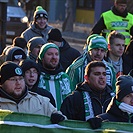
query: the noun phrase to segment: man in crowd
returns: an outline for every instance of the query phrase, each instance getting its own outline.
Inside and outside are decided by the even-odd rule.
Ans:
[[[113,90],[115,90],[115,86],[116,76],[115,71],[112,65],[104,60],[105,54],[106,56],[107,46],[107,42],[105,38],[99,35],[100,36],[93,37],[90,41],[88,47],[88,52],[85,52],[83,56],[77,60],[72,64],[70,65],[66,71],[66,72],[69,76],[73,84],[74,89],[75,88],[77,84],[84,81],[84,72],[85,68],[89,62],[96,60],[97,61],[103,61],[106,66],[106,72],[107,80],[107,84],[111,86]]]
[[[85,78],[84,82],[78,84],[75,91],[70,95],[65,98],[62,104],[61,109],[62,113],[67,116],[68,119],[77,120],[87,121],[89,119],[101,113],[105,112],[108,105],[115,93],[112,92],[111,88],[107,85],[106,84],[106,68],[105,64],[101,61],[92,61],[86,66],[84,80]]]
[[[26,87],[23,75],[22,69],[16,64],[12,62],[8,61],[7,61],[0,66],[0,109],[10,110],[16,112],[26,113],[37,114],[43,115],[51,117],[51,122],[53,123],[57,123],[64,120],[65,118],[60,111],[57,111],[55,107],[51,104],[49,98],[43,97],[37,94],[38,93],[29,92],[27,87]]]
[[[114,30],[115,30],[121,33],[125,36],[126,40],[125,38],[125,45],[128,45],[130,43],[131,37],[132,35],[133,37],[133,15],[129,13],[128,14],[127,7],[127,1],[129,0],[114,0],[114,5],[111,10],[107,11],[103,13],[102,14],[100,19],[92,29],[91,34],[98,34],[103,33],[102,35],[107,38],[110,32]]]
[[[59,61],[60,57],[59,47],[53,43],[45,43],[41,48],[38,58],[38,63],[40,67],[41,71],[40,79],[39,81],[39,85],[37,85],[41,88],[46,89],[51,92],[55,100],[57,109],[59,110],[62,102],[65,97],[72,92],[73,89],[71,83],[69,76],[64,72],[63,73],[63,69]]]
[[[44,10],[41,6],[37,6],[36,8],[36,12],[35,10],[33,18],[34,19],[29,28],[24,31],[21,35],[21,37],[25,38],[26,42],[27,42],[32,38],[37,36],[41,36],[44,40],[46,43],[47,39],[47,37],[48,31],[52,28],[49,24],[48,26],[48,15],[46,11],[47,10]]]

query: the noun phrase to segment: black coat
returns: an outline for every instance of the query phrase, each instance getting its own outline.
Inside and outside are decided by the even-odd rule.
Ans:
[[[105,120],[113,122],[129,122],[133,123],[133,116],[128,114],[129,113],[124,112],[119,109],[117,104],[116,103],[116,98],[114,97],[110,103],[107,109],[106,113],[102,114],[101,114],[95,117],[99,117],[103,119],[101,120]]]
[[[64,70],[65,71],[68,67],[69,66],[70,66],[73,61],[78,57],[81,55],[79,51],[69,45],[68,42],[66,42],[63,38],[63,46],[58,48],[60,49],[60,62]]]
[[[92,103],[92,105],[94,113],[95,116],[104,112],[105,112],[108,105],[111,100],[112,96],[111,95],[112,92],[110,87],[106,86],[105,90],[101,92],[99,91],[95,92],[97,91],[92,91],[92,90],[89,86],[88,84],[83,82],[83,83],[78,84],[76,89],[73,94],[72,94],[65,98],[61,106],[61,110],[63,114],[67,116],[68,119],[77,120],[85,121],[85,109],[83,97],[82,91],[83,92],[85,91],[89,93]]]

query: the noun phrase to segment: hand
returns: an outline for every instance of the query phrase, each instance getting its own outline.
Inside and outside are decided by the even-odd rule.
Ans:
[[[101,127],[102,121],[102,119],[100,118],[94,117],[96,118],[91,118],[86,122],[90,122],[89,123],[92,129],[96,129]]]
[[[52,123],[53,124],[57,124],[62,121],[66,119],[65,118],[63,115],[56,113],[54,113],[51,115],[51,119],[50,119]]]

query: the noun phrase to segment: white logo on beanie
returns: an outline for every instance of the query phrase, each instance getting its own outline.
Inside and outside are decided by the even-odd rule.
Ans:
[[[18,75],[22,75],[22,70],[19,68],[15,68],[15,73]]]

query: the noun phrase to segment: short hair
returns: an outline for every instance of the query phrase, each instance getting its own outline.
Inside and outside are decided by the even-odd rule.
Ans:
[[[91,69],[95,67],[104,67],[106,70],[106,68],[105,64],[101,61],[92,61],[89,63],[88,64],[85,69],[85,75],[90,76],[90,74],[92,70]]]
[[[112,44],[111,45],[114,43],[114,39],[117,38],[124,40],[125,40],[125,36],[121,33],[118,32],[114,30],[114,31],[111,32],[108,36],[108,44]]]

